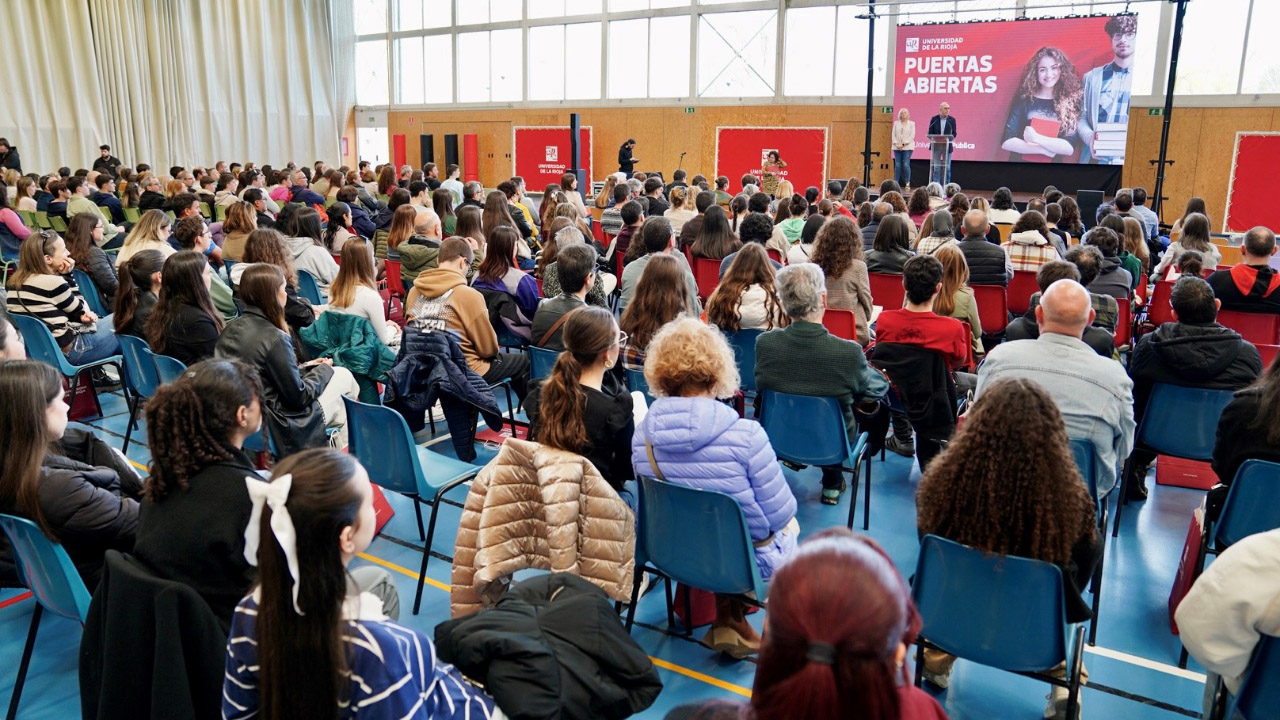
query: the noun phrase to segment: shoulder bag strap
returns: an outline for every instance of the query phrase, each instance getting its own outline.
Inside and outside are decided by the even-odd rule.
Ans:
[[[660,480],[666,481],[666,479],[659,467],[657,463],[653,447],[651,441],[646,438],[645,443],[649,461],[652,469],[656,477]]]
[[[574,308],[574,309],[562,315],[546,332],[536,344],[536,347],[542,348],[554,335],[562,326],[572,314],[581,308]]]

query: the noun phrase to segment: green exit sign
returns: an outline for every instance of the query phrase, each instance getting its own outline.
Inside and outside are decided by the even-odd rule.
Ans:
[[[1163,108],[1154,107],[1148,109],[1148,116],[1163,116]]]
[[[888,106],[883,106],[881,110],[882,114],[892,114],[893,110],[892,107]]]
[[[694,107],[686,107],[685,109],[685,113],[688,114],[692,114],[696,111]]]

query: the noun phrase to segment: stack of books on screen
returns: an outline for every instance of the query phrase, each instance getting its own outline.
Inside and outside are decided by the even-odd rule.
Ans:
[[[1127,131],[1127,123],[1102,122],[1097,124],[1094,142],[1094,155],[1104,157],[1120,157],[1125,156]]]

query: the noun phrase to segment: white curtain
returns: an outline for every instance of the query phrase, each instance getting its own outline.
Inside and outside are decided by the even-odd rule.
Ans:
[[[98,153],[97,147],[104,142],[110,142],[99,90],[90,21],[86,0],[1,0],[0,5],[0,28],[4,28],[5,79],[3,92],[0,96],[0,137],[6,138],[19,152],[24,173],[47,173],[61,166],[88,167]]]
[[[63,0],[86,5],[97,66],[97,104],[105,137],[125,164],[144,162],[163,173],[172,165],[210,165],[217,160],[281,164],[288,161],[336,160],[344,111],[338,111],[331,28],[331,0],[219,0],[210,3],[185,0]],[[26,0],[37,5],[45,0]]]
[[[338,0],[331,3],[331,27],[330,32],[335,81],[336,131],[340,137],[344,131],[348,114],[354,106],[355,98],[355,54],[354,3],[349,0]]]

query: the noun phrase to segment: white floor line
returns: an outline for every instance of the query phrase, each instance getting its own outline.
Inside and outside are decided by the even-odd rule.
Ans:
[[[1085,645],[1085,652],[1119,661],[1182,678],[1202,683],[1206,681],[1205,674],[1133,655],[1099,646],[1091,646]]]

